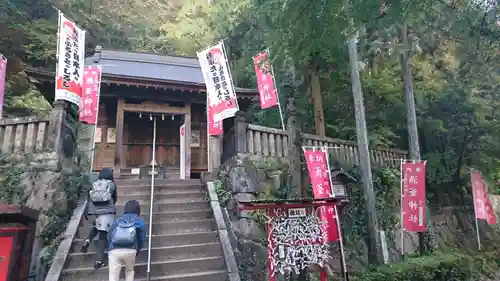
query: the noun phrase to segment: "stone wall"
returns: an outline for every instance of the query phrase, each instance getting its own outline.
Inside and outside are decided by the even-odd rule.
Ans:
[[[0,171],[0,203],[11,204],[20,204],[39,211],[39,220],[36,226],[30,276],[36,275],[35,280],[42,280],[46,268],[57,245],[59,238],[76,205],[80,191],[82,175],[79,165],[74,165],[62,170],[59,154],[54,151],[48,150],[26,154],[2,155]]]
[[[218,198],[223,198],[222,204],[227,208],[232,234],[235,237],[236,251],[235,255],[237,259],[240,271],[240,276],[242,281],[259,280],[267,280],[267,249],[265,245],[266,237],[263,220],[252,211],[238,211],[236,201],[249,201],[263,199],[281,188],[285,182],[286,166],[270,158],[265,158],[243,154],[238,154],[231,158],[223,165],[219,174],[219,188],[218,192],[223,194]]]
[[[79,125],[77,111],[73,104],[63,101],[56,101],[48,119],[48,125],[45,134],[43,145],[32,147],[28,150],[17,149],[12,153],[0,155],[0,203],[9,204],[17,204],[29,207],[39,211],[39,219],[37,223],[31,263],[31,276],[35,276],[32,280],[43,280],[49,264],[77,204],[82,189],[88,181],[89,164],[91,149],[91,138],[89,142],[89,131],[93,134],[92,126]]]

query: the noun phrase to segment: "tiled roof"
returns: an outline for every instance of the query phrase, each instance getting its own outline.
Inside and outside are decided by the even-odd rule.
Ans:
[[[147,78],[169,82],[182,84],[203,86],[205,85],[198,59],[193,57],[167,56],[143,53],[109,50],[101,50],[95,52],[94,56],[86,58],[85,65],[98,64],[102,65],[103,75],[123,76],[133,78]],[[237,88],[237,91],[250,92],[257,92],[256,90],[250,89]]]

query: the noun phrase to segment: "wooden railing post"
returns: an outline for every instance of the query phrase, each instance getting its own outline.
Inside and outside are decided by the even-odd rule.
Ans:
[[[235,116],[234,125],[235,143],[235,147],[236,153],[246,153],[247,151],[247,132],[248,124],[245,119],[244,112],[240,111],[238,111]]]

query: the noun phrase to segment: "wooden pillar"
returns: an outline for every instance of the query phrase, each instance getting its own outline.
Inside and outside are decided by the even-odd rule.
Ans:
[[[190,104],[186,104],[187,114],[186,112],[184,120],[185,128],[185,159],[185,171],[186,179],[190,179],[191,173],[191,106]]]
[[[122,158],[121,160],[123,145],[123,136],[124,114],[124,107],[125,101],[123,98],[119,98],[117,104],[116,127],[116,139],[115,144],[116,146],[115,150],[114,169],[114,173],[118,176],[120,176],[121,164]]]
[[[240,111],[238,111],[235,116],[234,132],[235,136],[235,147],[236,153],[246,153],[247,151],[247,129],[248,125],[246,122],[245,115],[244,117],[244,112]]]

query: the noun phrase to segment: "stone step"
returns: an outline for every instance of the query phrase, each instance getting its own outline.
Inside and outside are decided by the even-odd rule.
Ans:
[[[206,192],[205,186],[199,183],[194,184],[155,184],[154,189],[155,193],[158,192]],[[117,185],[118,195],[133,193],[133,194],[140,193],[146,193],[144,192],[150,193],[151,189],[150,183],[146,184],[126,185]]]
[[[180,246],[188,245],[192,244],[205,243],[212,243],[219,242],[218,237],[218,231],[210,231],[208,232],[203,232],[185,233],[177,234],[155,235],[152,236],[152,243],[153,247]],[[75,239],[72,245],[71,252],[79,252],[83,243],[84,239],[82,238],[75,238]],[[150,240],[146,239],[144,247],[147,248]],[[94,243],[91,247],[91,249],[95,249],[95,239]]]
[[[201,183],[200,179],[155,179],[155,183],[154,181],[155,186],[160,185],[180,185],[187,184],[185,185],[194,184],[201,184]],[[119,187],[122,185],[126,186],[143,185],[151,185],[151,179],[116,179],[115,182]]]
[[[185,211],[165,212],[157,213],[153,213],[153,222],[157,223],[168,222],[174,222],[190,220],[198,220],[209,219],[213,218],[213,214],[211,209],[207,209],[205,210]],[[80,226],[89,226],[93,224],[94,217],[90,215],[89,220],[82,219]],[[150,220],[149,215],[150,214],[146,213],[139,216],[147,222]],[[122,216],[122,213],[119,213],[118,216]]]
[[[191,192],[185,191],[187,192],[159,192],[155,191],[153,195],[154,203],[161,203],[184,202],[190,202],[197,201],[208,200],[208,196],[206,193],[198,191]],[[125,204],[128,200],[136,200],[142,205],[150,202],[151,198],[150,192],[136,193],[134,194],[127,194],[118,196],[117,205]]]
[[[168,203],[164,202],[155,202],[153,206],[153,213],[169,212],[188,211],[194,211],[205,210],[211,208],[208,200],[199,200],[201,201],[183,202],[172,202]],[[149,213],[150,209],[149,200],[147,203],[141,204],[141,213]],[[124,208],[124,204],[117,204],[116,207],[116,212],[119,214],[123,214]]]
[[[152,235],[173,234],[181,233],[202,232],[207,232],[216,229],[216,224],[214,219],[208,219],[206,220],[194,220],[175,222],[153,223],[152,230]],[[77,235],[78,238],[85,238],[91,230],[91,224],[78,228]],[[146,228],[149,232],[149,222],[146,222]]]
[[[139,175],[137,175],[129,173],[121,173],[120,176],[115,178],[115,180],[122,180],[135,179],[139,179]]]
[[[155,281],[197,281],[201,280],[206,281],[229,281],[229,276],[227,270],[214,270],[210,271],[207,271],[192,273],[177,275],[170,275],[151,278],[150,280]],[[145,279],[136,279],[136,281],[148,281]]]
[[[216,257],[211,257],[169,261],[155,262],[151,262],[150,277],[158,277],[168,275],[176,275],[215,270],[223,270],[225,266],[224,258],[221,256]],[[85,280],[104,280],[108,278],[108,268],[106,267],[96,270],[91,267],[78,267],[80,268],[64,269],[61,275],[61,280],[66,281],[75,281],[76,279]],[[147,278],[147,263],[136,263],[135,270],[135,278]],[[124,278],[124,269],[121,273],[121,278]]]
[[[197,258],[222,256],[222,251],[220,243],[215,242],[213,243],[197,244],[177,246],[159,247],[153,247],[151,250],[151,261],[158,261],[179,260]],[[92,267],[96,258],[95,248],[91,248],[89,252],[85,253],[76,252],[69,255],[66,261],[66,268],[88,267]],[[146,248],[141,251],[137,257],[136,262],[141,263],[146,263],[148,256],[148,249]],[[105,257],[107,260],[107,251]]]
[[[133,169],[134,170],[141,169],[140,167],[131,167],[127,168],[122,168],[120,169],[120,173],[131,174]],[[163,167],[168,171],[177,172],[175,173],[180,173],[180,167],[172,166],[166,166],[168,167]],[[159,167],[157,166],[159,165],[155,165],[155,168]],[[151,165],[149,168],[151,169]]]
[[[121,173],[121,175],[115,179],[125,180],[132,179],[141,179],[139,174],[125,173]],[[178,180],[180,179],[180,172],[171,171],[167,173],[167,179]],[[144,179],[149,179],[150,181],[150,176],[146,178],[141,178]]]
[[[227,270],[210,270],[208,271],[203,271],[191,273],[168,275],[151,277],[149,280],[146,278],[134,278],[135,281],[197,281],[201,280],[206,281],[229,281],[228,274]],[[100,275],[98,276],[92,276],[92,281],[109,281],[108,276]],[[89,279],[84,277],[74,280],[70,281],[85,281]],[[125,281],[125,279],[121,277],[120,281]]]

